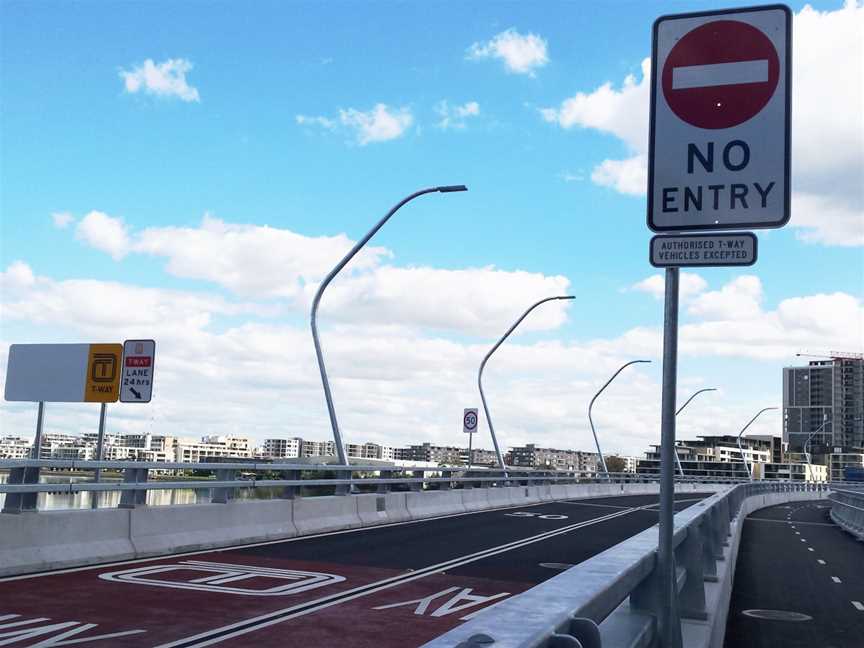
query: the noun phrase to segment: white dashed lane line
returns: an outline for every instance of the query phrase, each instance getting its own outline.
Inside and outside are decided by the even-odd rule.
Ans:
[[[838,584],[843,582],[841,580],[839,577],[833,576],[831,578],[833,582],[838,583]]]
[[[826,565],[826,562],[822,559],[817,559],[817,562],[821,565]]]
[[[858,610],[864,612],[864,604],[858,601],[851,601],[852,605]]]

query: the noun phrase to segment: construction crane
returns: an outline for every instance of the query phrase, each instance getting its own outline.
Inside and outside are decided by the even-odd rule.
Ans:
[[[864,353],[836,351],[830,351],[827,353],[813,353],[805,350],[802,352],[796,353],[796,356],[812,357],[832,359],[847,359],[860,360],[864,359]]]

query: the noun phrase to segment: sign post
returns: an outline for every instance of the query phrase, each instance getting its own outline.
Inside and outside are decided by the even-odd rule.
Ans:
[[[756,262],[757,242],[752,233],[682,235],[678,232],[783,227],[790,218],[790,193],[791,10],[780,5],[662,16],[653,23],[652,45],[647,224],[650,229],[661,234],[650,241],[650,263],[665,268],[665,290],[661,432],[661,459],[657,614],[661,647],[682,648],[682,639],[676,582],[673,537],[679,278],[679,266],[708,266],[751,265]]]
[[[477,427],[479,418],[478,413],[478,408],[465,408],[463,411],[463,433],[467,433],[469,437],[468,455],[467,466],[470,471],[472,465],[473,443],[473,434],[477,431]]]

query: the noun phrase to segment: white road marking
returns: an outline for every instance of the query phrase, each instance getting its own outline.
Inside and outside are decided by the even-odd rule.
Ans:
[[[678,67],[673,68],[672,90],[677,90],[693,88],[768,82],[769,75],[767,59]]]
[[[808,550],[809,551],[813,552],[815,550],[811,547],[809,547]]]
[[[220,552],[301,541],[352,533],[360,533],[376,529],[389,528],[417,524],[444,519],[474,515],[499,511],[542,506],[549,504],[572,503],[561,500],[557,500],[532,504],[526,504],[444,515],[433,517],[382,524],[369,527],[364,527],[312,534],[255,543],[241,543],[224,547],[171,554],[159,557],[128,560],[35,573],[0,578],[0,583],[5,582],[35,578],[115,567],[124,565],[145,563],[175,558]]]
[[[852,605],[858,610],[860,611],[864,611],[864,604],[858,601],[851,601]]]
[[[841,580],[839,577],[833,576],[831,578],[833,582],[838,583],[838,584],[843,582]]]
[[[822,559],[817,559],[817,562],[822,565],[826,565],[826,562]]]
[[[620,517],[647,508],[643,506],[613,513],[586,521],[562,527],[533,536],[490,548],[465,556],[457,557],[444,562],[419,569],[408,578],[397,576],[366,584],[356,588],[286,608],[210,630],[188,637],[161,644],[156,648],[172,648],[176,646],[186,646],[190,648],[198,648],[218,643],[330,607],[430,576],[439,573],[444,569],[454,568],[568,533],[572,531]]]

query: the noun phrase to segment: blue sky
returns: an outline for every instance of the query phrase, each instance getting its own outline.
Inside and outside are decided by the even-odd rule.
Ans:
[[[215,384],[200,383],[189,347],[226,344],[251,326],[267,329],[305,375],[284,403],[305,422],[283,430],[277,416],[256,435],[327,437],[326,420],[305,336],[306,298],[279,291],[278,264],[256,267],[256,245],[269,245],[265,225],[314,240],[343,234],[354,241],[395,201],[419,187],[464,182],[469,193],[427,196],[406,207],[372,242],[387,251],[357,276],[332,335],[346,335],[345,367],[363,361],[365,377],[341,386],[347,414],[361,440],[460,442],[441,416],[420,412],[472,405],[475,394],[429,397],[423,374],[445,375],[445,367],[411,365],[418,377],[395,387],[385,376],[405,359],[350,359],[352,335],[377,350],[376,333],[393,326],[408,347],[451,343],[467,366],[531,300],[561,287],[578,295],[570,309],[539,318],[535,330],[517,339],[529,357],[556,343],[592,361],[563,375],[575,396],[540,396],[548,365],[502,365],[501,388],[510,392],[514,436],[562,446],[573,437],[546,431],[556,419],[534,424],[532,409],[542,403],[583,432],[584,394],[629,353],[648,349],[663,316],[647,255],[644,196],[623,178],[596,176],[604,160],[631,160],[638,168],[642,145],[633,125],[645,119],[643,61],[650,53],[650,24],[660,14],[719,7],[707,2],[485,3],[253,3],[44,3],[4,2],[2,8],[0,163],[3,270],[7,270],[1,340],[9,343],[88,340],[94,335],[164,337],[166,424],[205,433],[194,412],[207,401],[194,388],[186,399],[166,386],[196,383],[202,393],[239,390],[236,427],[263,397],[248,376]],[[864,208],[862,193],[862,8],[859,2],[790,3],[796,15],[796,101],[793,222],[783,230],[760,233],[760,260],[755,268],[699,271],[681,316],[695,336],[682,347],[682,381],[724,383],[726,404],[742,418],[753,404],[779,400],[780,369],[805,342],[810,348],[861,347]],[[105,303],[106,313],[73,313],[60,302],[76,294],[69,280],[87,280],[91,295],[107,282],[134,306],[123,313]],[[143,84],[132,92],[121,73],[134,73],[149,60],[153,66],[182,61],[182,83],[166,93]],[[287,260],[286,283],[314,286],[322,270],[304,272],[304,242],[262,253]],[[648,404],[641,414],[608,421],[623,434],[620,450],[635,452],[646,439],[631,428],[652,427],[656,413]],[[4,428],[28,433],[27,405],[3,403]],[[424,317],[393,306],[401,290],[438,305]],[[136,312],[129,290],[155,289],[146,302],[163,314],[153,321]],[[122,427],[153,425],[154,414],[117,405]],[[185,335],[162,329],[179,299],[189,308]],[[293,388],[262,359],[263,381],[279,399]],[[373,141],[364,142],[362,125],[380,104],[396,126],[370,121]],[[426,268],[426,283],[408,284],[385,269]],[[410,403],[412,428],[375,419]],[[230,226],[202,243],[198,238],[205,214]],[[190,260],[170,228],[180,228],[201,246]],[[218,261],[244,226],[255,241]],[[67,429],[80,429],[80,408],[60,405]],[[522,284],[509,274],[487,285],[488,267],[528,274]],[[328,266],[338,259],[337,246],[307,262]],[[640,386],[649,395],[659,379],[659,361]],[[542,51],[501,49],[508,42],[539,46]],[[821,67],[833,54],[847,62],[827,72]],[[581,95],[580,110],[569,114],[564,101]],[[438,318],[435,310],[452,308],[457,315]],[[211,300],[206,306],[187,305],[192,297]],[[452,121],[442,128],[444,101]],[[476,306],[474,295],[499,305]],[[369,310],[356,322],[351,307]],[[119,235],[105,239],[105,222]],[[615,407],[629,409],[624,392]],[[54,214],[69,214],[60,228]],[[809,321],[823,307],[823,321]]]

